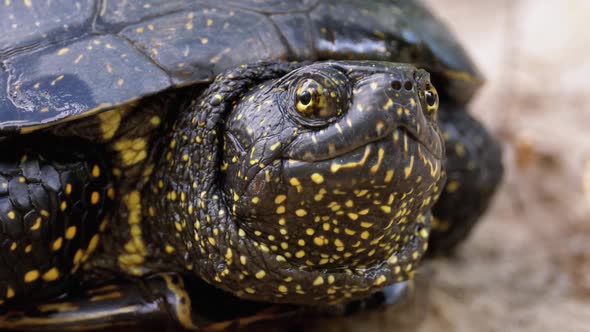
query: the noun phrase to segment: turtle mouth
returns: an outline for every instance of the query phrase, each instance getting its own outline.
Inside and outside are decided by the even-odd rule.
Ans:
[[[356,130],[349,128],[343,128],[344,124],[335,125],[336,129],[332,128],[318,132],[312,132],[301,135],[286,148],[284,159],[293,161],[312,162],[318,162],[336,158],[347,155],[357,149],[370,144],[385,140],[393,134],[405,138],[420,145],[420,149],[425,152],[431,160],[441,160],[444,156],[444,148],[442,136],[436,126],[435,121],[430,121],[421,116],[417,117],[406,116],[400,121],[388,121],[380,111],[370,115],[376,117],[361,124],[364,129]],[[350,125],[351,121],[347,119],[341,122]],[[375,123],[375,127],[370,127],[369,123]]]
[[[354,151],[359,149],[385,140],[393,136],[394,139],[401,137],[419,145],[421,151],[425,151],[431,161],[439,161],[443,158],[444,152],[444,146],[441,144],[442,140],[437,131],[434,130],[425,134],[418,133],[416,129],[405,125],[399,125],[386,133],[372,138],[366,136],[364,141],[360,141],[356,144],[352,143],[348,141],[349,144],[338,149],[330,147],[334,145],[327,144],[328,150],[320,154],[314,154],[307,152],[301,152],[296,149],[287,149],[287,157],[283,159],[292,162],[320,162],[338,158],[350,154]],[[407,148],[407,141],[404,143]]]

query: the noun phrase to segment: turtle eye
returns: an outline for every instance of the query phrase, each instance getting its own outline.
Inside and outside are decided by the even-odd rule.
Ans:
[[[430,84],[426,84],[424,87],[424,98],[426,105],[426,109],[429,114],[434,115],[438,109],[439,99],[438,94],[435,88]]]
[[[431,91],[427,91],[425,94],[426,101],[429,107],[430,106],[435,106],[437,101],[436,95],[432,92]]]
[[[334,89],[330,89],[329,80],[325,80],[324,85],[316,80],[317,79],[307,78],[301,81],[297,86],[295,93],[295,104],[297,112],[303,117],[307,119],[323,119],[330,118],[338,114],[337,109],[338,109],[336,101],[338,95]]]

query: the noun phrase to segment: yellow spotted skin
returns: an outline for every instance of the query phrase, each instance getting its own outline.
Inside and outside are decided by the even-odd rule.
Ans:
[[[165,230],[149,234],[152,243],[165,243],[161,250],[162,254],[189,252],[190,256],[171,256],[180,264],[198,273],[201,278],[241,298],[312,305],[326,303],[336,304],[363,298],[387,285],[408,280],[414,272],[426,250],[431,226],[430,208],[436,201],[444,183],[442,164],[442,139],[436,126],[436,112],[428,111],[423,90],[430,83],[428,74],[411,66],[383,64],[370,66],[359,62],[341,62],[305,66],[292,71],[290,64],[275,64],[243,67],[220,77],[191,107],[193,111],[181,114],[166,139],[165,158],[155,168],[154,176],[162,181],[151,182],[146,198],[155,212],[148,216],[149,229]],[[322,104],[328,116],[323,117],[300,111],[301,90],[315,89],[330,96],[334,102]],[[275,75],[240,95],[241,78],[255,74],[267,73]],[[219,114],[229,111],[222,145],[213,118],[204,114]],[[393,82],[407,83],[407,88],[395,89]],[[170,216],[163,216],[156,211],[171,211]],[[217,173],[211,173],[211,168],[218,161]],[[225,91],[220,100],[218,91]]]
[[[85,142],[67,143],[62,139],[41,134],[2,144],[2,165],[0,169],[0,222],[3,226],[0,232],[0,240],[3,244],[2,254],[3,260],[0,266],[0,301],[8,304],[60,295],[64,287],[76,281],[76,275],[98,247],[101,232],[98,221],[110,217],[114,204],[114,199],[107,194],[114,186],[108,161],[103,160],[104,150]]]

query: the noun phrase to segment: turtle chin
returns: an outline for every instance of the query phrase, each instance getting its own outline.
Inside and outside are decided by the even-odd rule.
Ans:
[[[441,161],[404,129],[398,128],[381,139],[371,142],[329,159],[312,161],[285,159],[266,167],[255,175],[247,189],[246,197],[269,197],[263,201],[259,200],[245,209],[234,210],[239,224],[255,248],[262,250],[267,266],[271,266],[276,278],[276,285],[268,282],[269,289],[274,290],[273,301],[281,301],[281,295],[289,291],[288,302],[306,304],[335,303],[363,297],[388,284],[408,279],[427,248],[430,225],[430,209],[439,194],[442,183]]]
[[[283,196],[279,196],[272,202],[276,215],[272,218],[261,216],[264,223],[281,222],[287,234],[281,236],[280,228],[276,238],[289,244],[289,248],[306,248],[303,252],[296,249],[287,250],[283,252],[290,262],[306,269],[332,269],[349,268],[362,269],[382,263],[394,255],[422,256],[423,247],[415,241],[426,243],[429,226],[424,224],[424,218],[433,202],[437,199],[441,177],[441,161],[404,129],[397,128],[384,138],[364,145],[329,159],[312,161],[284,160],[282,170]]]

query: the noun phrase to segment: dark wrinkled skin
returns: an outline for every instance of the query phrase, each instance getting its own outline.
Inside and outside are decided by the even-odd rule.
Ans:
[[[271,303],[311,304],[314,312],[348,312],[351,306],[396,302],[398,292],[412,276],[428,246],[430,254],[447,254],[466,236],[488,204],[502,173],[498,143],[466,112],[465,105],[482,81],[475,67],[446,28],[423,7],[412,1],[257,1],[194,5],[173,1],[146,7],[141,2],[84,4],[74,8],[58,1],[42,3],[15,2],[0,12],[0,17],[15,16],[23,33],[0,35],[0,144],[16,149],[9,159],[0,157],[0,237],[5,262],[0,270],[0,328],[66,330],[172,319],[186,328],[229,328],[301,312],[301,307]],[[98,146],[107,162],[77,147],[72,160],[47,153],[54,143],[81,139]],[[21,150],[15,142],[30,133],[30,146]],[[86,205],[99,212],[79,221]],[[372,60],[368,62],[318,62],[345,59]],[[314,64],[286,63],[277,60],[318,61]],[[413,63],[427,72],[389,61]],[[18,304],[35,297],[34,307]],[[214,296],[219,303],[202,306]],[[438,110],[437,86],[443,106]],[[58,17],[67,29],[53,23]],[[36,172],[37,163],[46,169]]]

